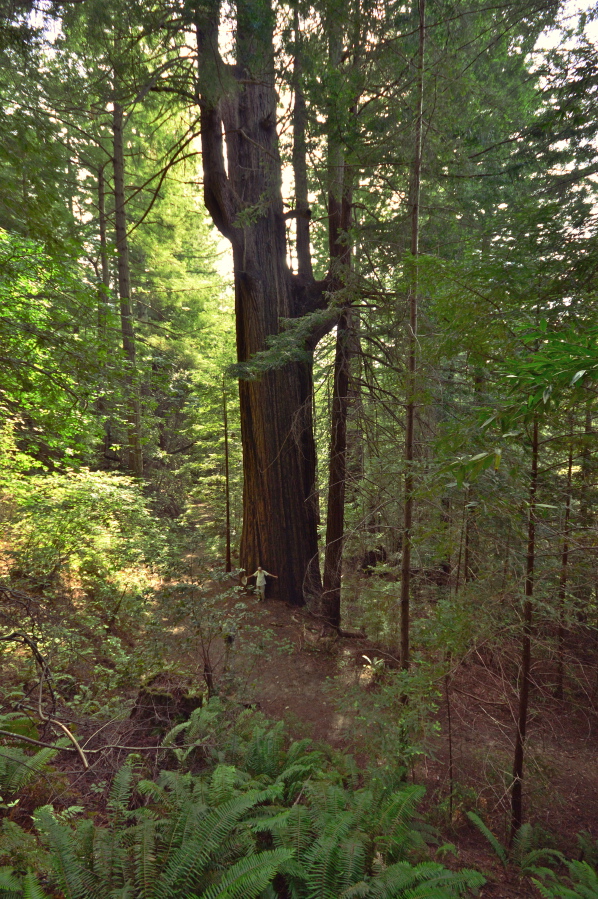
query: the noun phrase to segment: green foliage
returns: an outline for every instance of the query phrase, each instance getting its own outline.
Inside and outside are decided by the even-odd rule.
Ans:
[[[97,695],[101,692],[104,706],[111,691],[140,671],[147,661],[118,635],[123,624],[133,633],[143,628],[147,596],[152,586],[152,573],[163,558],[166,541],[162,527],[151,515],[139,484],[122,476],[76,468],[53,474],[27,474],[22,456],[5,442],[4,467],[0,476],[0,505],[6,542],[1,546],[2,560],[20,589],[28,592],[25,606],[17,598],[6,609],[5,626],[26,631],[34,638],[53,671],[55,691],[67,701],[76,701],[89,713],[98,712]],[[13,669],[20,685],[23,680],[23,670],[35,671],[32,657],[24,663],[15,644],[3,642],[1,651],[6,664]]]
[[[434,716],[440,700],[438,684],[442,665],[430,664],[418,657],[408,672],[387,666],[388,653],[384,653],[379,660],[369,660],[364,656],[365,665],[359,683],[344,690],[343,695],[335,700],[344,712],[354,717],[358,733],[368,733],[367,746],[371,778],[390,787],[404,780],[406,771],[412,767],[416,760],[429,752],[432,739],[438,729]],[[363,680],[371,685],[372,689],[364,690]]]
[[[562,863],[564,859],[562,853],[554,849],[538,846],[538,836],[530,823],[523,824],[517,831],[508,850],[504,847],[474,811],[467,811],[467,816],[489,842],[496,854],[500,859],[504,867],[509,863],[513,865],[524,875],[538,874],[546,870],[538,864],[543,861],[550,861],[554,864]]]
[[[40,875],[45,877],[50,873],[51,865],[47,852],[42,848],[35,834],[25,831],[14,822],[8,819],[4,819],[0,827],[0,864],[9,863],[16,874],[25,875],[29,869],[37,871]]]
[[[542,873],[542,880],[532,878],[543,899],[598,899],[598,871],[586,862],[574,860],[567,863],[569,874],[568,880],[558,876],[553,871],[546,871]]]
[[[23,749],[17,745],[20,735],[34,739],[38,738],[37,729],[29,718],[17,713],[0,714],[0,730],[14,734],[14,738],[7,738],[4,733],[0,738],[3,744],[0,748],[0,807],[9,808],[17,804],[19,795],[29,786],[42,779],[46,779],[51,771],[50,763],[61,747],[65,745],[64,740],[59,740],[56,744],[56,748],[45,747],[35,750],[31,748]]]
[[[37,776],[43,773],[47,765],[55,756],[58,750],[47,748],[42,748],[33,755],[27,753],[17,748],[4,745],[0,750],[0,794],[3,799],[11,799]]]
[[[598,867],[598,840],[593,837],[588,831],[582,831],[576,835],[580,853],[580,860],[585,861],[594,867]]]
[[[95,395],[102,352],[96,344],[95,321],[95,294],[77,263],[49,256],[39,243],[0,230],[0,342],[3,348],[0,382],[0,412],[3,426],[6,419],[13,420],[22,444],[30,454],[46,464],[52,464],[68,455],[81,456],[89,451],[93,439],[99,438],[99,423],[94,419],[92,404]],[[107,388],[114,365],[104,369],[103,378]]]
[[[14,869],[3,869],[0,893],[9,899],[43,895],[33,875],[23,870],[23,863],[33,861],[33,867],[47,878],[50,864],[49,888],[73,899],[105,895],[136,895],[149,899],[177,899],[183,893],[205,899],[244,899],[248,897],[289,895],[297,899],[339,899],[343,897],[452,899],[480,886],[484,878],[472,871],[453,872],[426,858],[428,846],[416,812],[424,788],[406,785],[394,791],[379,787],[348,788],[342,783],[344,766],[329,762],[325,748],[315,750],[307,739],[287,745],[281,725],[256,724],[254,712],[227,721],[225,708],[215,699],[196,712],[186,731],[180,725],[165,738],[165,745],[172,748],[182,737],[197,738],[202,729],[206,737],[212,724],[221,731],[210,766],[199,774],[164,769],[155,780],[140,779],[139,758],[131,756],[114,779],[107,808],[108,820],[101,827],[88,818],[75,822],[45,806],[33,815],[43,848],[38,847],[39,863],[29,850]],[[0,833],[0,853],[7,840],[20,829],[13,825]],[[33,837],[21,832],[25,846]]]
[[[86,588],[93,590],[97,582],[105,582],[113,578],[115,587],[119,586],[119,573],[149,561],[158,562],[165,543],[155,521],[151,517],[138,485],[130,478],[82,469],[47,475],[36,475],[12,479],[5,500],[8,511],[5,524],[11,547],[12,567],[23,580],[45,584],[75,578]]]
[[[487,840],[505,868],[508,862],[508,854],[506,849],[489,829],[477,813],[468,810],[467,816]]]

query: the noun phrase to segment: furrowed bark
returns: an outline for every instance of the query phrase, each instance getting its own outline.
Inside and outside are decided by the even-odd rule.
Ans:
[[[286,233],[281,191],[281,169],[276,128],[277,99],[275,90],[272,36],[273,18],[269,4],[263,0],[239,0],[237,7],[237,62],[232,72],[221,65],[217,53],[218,3],[212,3],[203,19],[197,19],[202,147],[206,204],[218,228],[232,241],[234,266],[237,358],[240,363],[250,362],[281,329],[281,319],[298,315],[297,289],[286,260]],[[244,477],[243,505],[244,513],[239,564],[251,573],[259,564],[279,577],[273,584],[280,597],[295,605],[302,605],[308,597],[321,594],[317,541],[316,461],[312,417],[312,367],[310,361],[294,361],[239,383]],[[222,69],[226,89],[215,96],[210,74]],[[226,131],[227,170],[224,164],[222,126]]]
[[[298,7],[294,9],[295,50],[294,63],[293,150],[292,159],[295,187],[296,229],[296,246],[298,269],[298,274],[301,279],[313,280],[310,240],[310,221],[311,215],[308,196],[306,129],[307,119],[307,108],[301,82],[302,71],[301,48],[301,36]]]

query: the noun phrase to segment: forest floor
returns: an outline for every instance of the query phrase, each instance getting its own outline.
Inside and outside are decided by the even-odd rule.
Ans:
[[[202,584],[203,596],[213,603],[211,624],[199,635],[197,622],[175,611],[170,594],[155,610],[157,624],[153,637],[141,627],[137,639],[159,641],[163,670],[149,682],[168,695],[184,682],[202,692],[206,658],[212,668],[215,690],[244,706],[257,708],[271,719],[285,721],[290,736],[328,742],[336,750],[352,754],[361,768],[372,764],[374,756],[388,758],[398,745],[404,706],[390,683],[389,668],[376,662],[389,654],[361,636],[324,637],[320,623],[308,613],[271,598],[259,603],[255,595],[240,596],[227,581]],[[488,647],[472,650],[453,672],[449,683],[442,677],[421,716],[429,725],[416,736],[421,750],[408,760],[410,778],[426,787],[425,809],[444,840],[455,845],[456,857],[443,856],[444,864],[480,869],[489,879],[481,892],[482,899],[514,899],[540,896],[533,884],[512,864],[506,870],[484,837],[465,815],[468,810],[477,810],[504,846],[509,820],[509,786],[512,761],[516,706],[515,678],[516,652],[493,656]],[[588,654],[585,675],[567,684],[565,701],[557,701],[542,685],[542,671],[535,678],[526,751],[525,816],[534,825],[540,846],[562,849],[569,857],[578,857],[576,835],[583,831],[598,840],[598,714],[592,689],[596,686],[595,652]],[[139,683],[133,678],[118,698],[122,708],[112,721],[100,723],[65,717],[76,724],[79,741],[95,754],[89,771],[82,772],[73,752],[59,764],[66,777],[63,801],[80,801],[101,816],[107,785],[126,757],[125,747],[145,747],[153,760],[164,732],[176,719],[176,711],[156,728],[156,709],[139,708]],[[32,795],[17,816],[54,797]],[[226,621],[237,621],[232,646],[225,647]],[[122,634],[132,647],[133,635]]]
[[[506,871],[492,849],[464,812],[476,808],[504,845],[508,826],[508,794],[515,728],[516,694],[505,678],[501,661],[475,652],[455,670],[450,682],[448,702],[445,682],[440,684],[435,714],[436,728],[426,735],[424,751],[411,763],[412,778],[427,787],[427,805],[444,839],[456,845],[458,865],[479,868],[489,879],[481,894],[484,899],[511,899],[539,895],[535,887],[512,866]],[[252,596],[245,598],[247,608],[245,626],[262,637],[260,652],[255,655],[255,645],[236,638],[228,660],[227,686],[242,703],[256,706],[271,719],[285,721],[292,737],[326,741],[339,750],[353,754],[359,763],[367,763],[370,738],[379,733],[375,704],[370,702],[385,680],[370,665],[378,650],[369,640],[353,637],[331,640],[323,637],[321,625],[307,613],[272,599],[260,603]],[[537,690],[531,696],[532,713],[526,749],[526,816],[534,825],[542,847],[556,847],[577,858],[576,834],[583,831],[598,839],[598,714],[582,701],[558,701]],[[448,804],[452,769],[452,804]]]

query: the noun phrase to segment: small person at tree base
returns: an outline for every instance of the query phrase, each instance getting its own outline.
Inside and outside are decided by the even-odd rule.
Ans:
[[[259,565],[255,573],[250,577],[256,577],[256,585],[260,601],[264,601],[265,599],[266,577],[272,577],[277,578],[277,576],[266,571]]]

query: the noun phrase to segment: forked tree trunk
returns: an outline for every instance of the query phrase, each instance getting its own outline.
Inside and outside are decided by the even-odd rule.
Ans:
[[[126,394],[128,429],[128,467],[138,478],[143,475],[143,459],[141,441],[141,417],[136,359],[136,351],[131,298],[131,285],[127,234],[123,126],[123,108],[116,100],[113,105],[113,151],[116,241],[122,341],[126,364],[125,390]]]
[[[411,238],[411,253],[413,265],[408,301],[409,311],[409,327],[407,347],[406,410],[404,461],[405,467],[404,494],[403,544],[401,566],[400,617],[401,627],[401,667],[406,670],[410,667],[410,605],[413,510],[414,475],[413,471],[416,380],[417,370],[418,284],[416,262],[419,252],[419,208],[422,160],[423,95],[424,87],[425,25],[425,0],[419,0],[419,33],[417,111],[415,134],[415,149],[410,196]]]
[[[307,275],[292,275],[287,263],[286,233],[281,190],[281,168],[276,127],[277,113],[272,36],[273,16],[267,0],[239,0],[237,4],[236,65],[227,67],[218,54],[219,2],[213,2],[199,9],[196,18],[205,203],[215,223],[232,244],[234,267],[237,357],[240,363],[249,362],[283,327],[282,319],[294,318],[316,308],[321,301],[324,288]],[[316,460],[312,416],[312,367],[309,343],[305,343],[305,358],[281,364],[254,378],[241,380],[239,387],[244,479],[243,503],[244,511],[239,564],[251,573],[260,564],[279,578],[273,582],[281,598],[297,606],[321,594],[317,539],[318,504],[315,489]],[[226,135],[227,166],[224,161],[223,130]]]
[[[535,563],[536,544],[535,539],[536,510],[538,477],[538,420],[535,414],[533,423],[532,444],[532,458],[529,495],[528,537],[526,559],[525,596],[523,611],[523,628],[521,661],[519,673],[519,700],[513,771],[513,779],[511,797],[511,841],[523,822],[523,789],[524,755],[527,725],[531,668],[531,647],[533,616],[532,604],[534,591]]]

